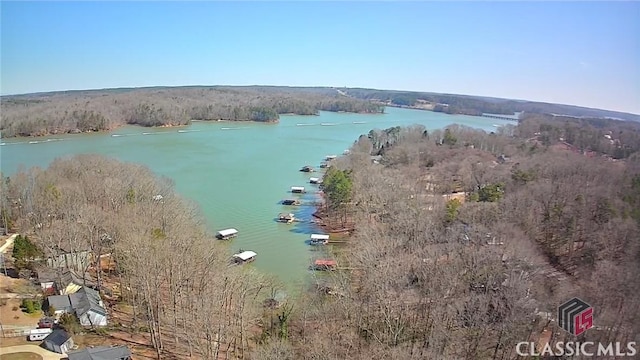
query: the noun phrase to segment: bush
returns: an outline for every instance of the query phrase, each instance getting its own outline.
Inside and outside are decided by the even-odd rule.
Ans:
[[[82,331],[82,327],[79,322],[75,315],[66,313],[61,316],[60,321],[60,325],[68,332],[72,334],[77,334]]]
[[[12,309],[12,311],[18,311],[19,309],[19,307],[17,306],[13,306]]]
[[[39,300],[27,299],[23,299],[21,304],[21,308],[26,312],[30,314],[34,313],[41,310],[41,304]]]

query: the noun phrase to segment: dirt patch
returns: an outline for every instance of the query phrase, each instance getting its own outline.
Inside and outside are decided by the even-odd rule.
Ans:
[[[26,338],[26,336],[16,336],[18,337],[14,337],[0,338],[0,342],[2,346],[2,347],[6,347],[22,345],[31,345],[35,344],[33,342],[29,342]],[[2,360],[4,360],[4,355],[2,355]]]
[[[3,325],[22,326],[32,326],[36,329],[38,321],[43,315],[41,311],[38,311],[32,314],[25,313],[20,309],[21,299],[3,299],[2,301],[7,303],[1,306],[0,307],[0,321]]]
[[[35,353],[29,352],[18,352],[16,353],[5,354],[2,356],[2,360],[41,360],[44,358],[40,355]]]

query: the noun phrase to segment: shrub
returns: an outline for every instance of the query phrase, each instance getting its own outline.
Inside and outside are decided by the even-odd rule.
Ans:
[[[16,311],[20,309],[19,308],[18,306],[13,306],[12,309],[12,311]]]

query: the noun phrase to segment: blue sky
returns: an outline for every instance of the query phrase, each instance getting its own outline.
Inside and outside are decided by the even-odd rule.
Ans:
[[[1,6],[1,39],[0,88],[2,95],[57,90],[166,85],[244,85],[339,86],[428,91],[513,98],[562,103],[640,113],[640,2],[351,2],[70,2],[2,2]]]

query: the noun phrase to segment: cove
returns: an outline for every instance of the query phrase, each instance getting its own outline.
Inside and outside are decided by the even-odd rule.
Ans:
[[[304,202],[313,202],[316,196],[317,186],[309,184],[309,178],[319,174],[298,172],[303,165],[318,166],[326,155],[339,155],[351,146],[358,137],[374,129],[421,124],[431,131],[455,123],[489,131],[495,130],[494,126],[514,123],[502,120],[387,107],[384,114],[356,114],[321,112],[319,116],[282,115],[278,124],[267,124],[247,122],[193,122],[190,126],[175,128],[146,128],[127,126],[108,133],[82,134],[33,138],[2,139],[0,150],[0,167],[4,176],[12,175],[21,167],[28,168],[34,166],[45,167],[56,158],[88,153],[108,155],[124,161],[146,165],[158,174],[171,178],[180,194],[196,202],[203,212],[212,231],[228,228],[237,228],[240,234],[228,243],[231,251],[252,250],[258,254],[257,259],[251,266],[276,277],[291,288],[304,284],[311,274],[307,269],[311,260],[319,254],[305,242],[311,233],[318,230],[310,223],[281,224],[274,221],[279,212],[292,212],[301,220],[310,220],[314,210],[312,206],[287,207],[279,203],[282,199],[299,197]],[[303,186],[309,191],[303,195],[289,194],[290,186]]]

